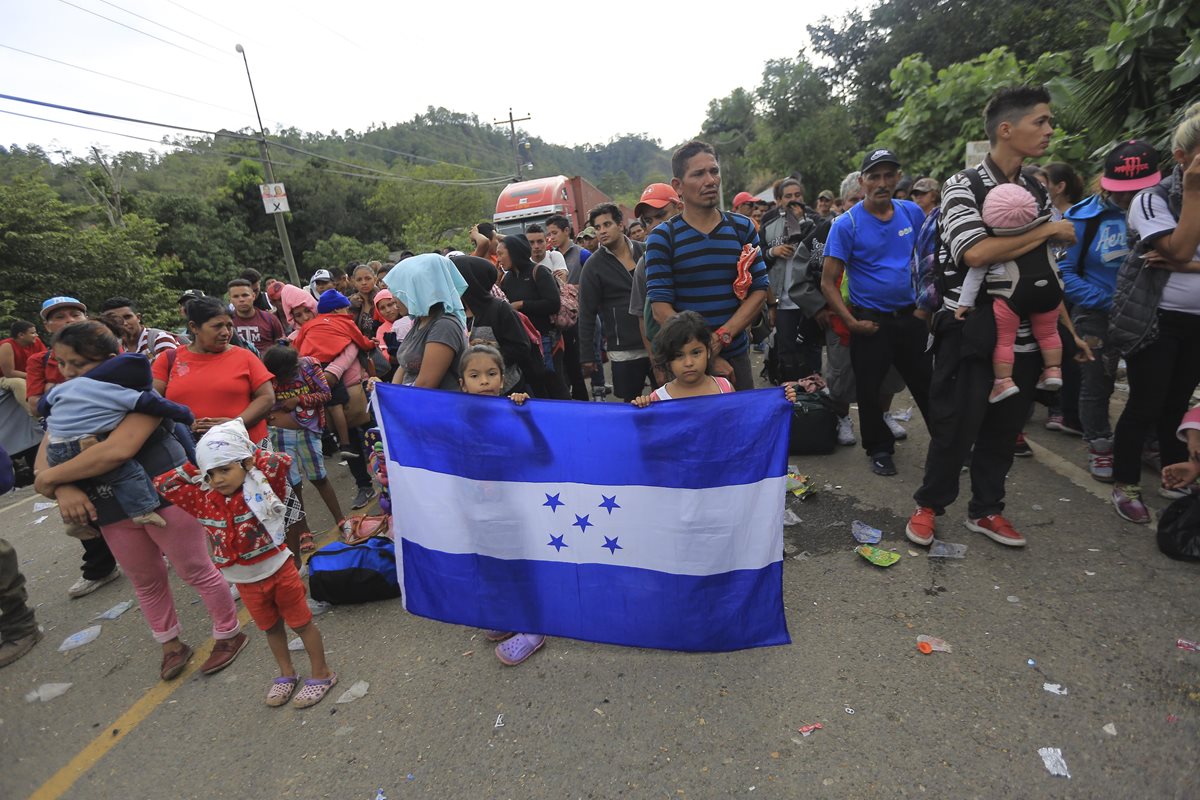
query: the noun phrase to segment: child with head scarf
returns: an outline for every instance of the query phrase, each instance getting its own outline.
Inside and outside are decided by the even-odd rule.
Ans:
[[[304,708],[318,703],[337,682],[337,676],[326,664],[322,638],[306,601],[306,591],[285,542],[287,516],[284,502],[291,459],[288,455],[257,449],[239,418],[213,426],[197,443],[197,465],[189,463],[158,476],[154,482],[161,496],[198,519],[208,532],[213,561],[228,581],[239,586],[242,601],[265,636],[281,672],[266,695],[267,706],[281,706],[291,699],[294,706]],[[312,673],[293,700],[292,695],[300,681],[292,663],[284,623],[298,634],[309,656]]]

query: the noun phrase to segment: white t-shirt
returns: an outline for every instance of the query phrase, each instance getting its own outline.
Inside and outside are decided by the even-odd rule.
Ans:
[[[1172,215],[1166,201],[1159,192],[1145,190],[1136,196],[1128,213],[1128,225],[1142,240],[1150,242],[1173,231],[1179,224]],[[1171,274],[1163,290],[1159,308],[1193,314],[1200,314],[1200,273],[1186,273],[1176,272]],[[1200,261],[1200,246],[1192,259]]]
[[[550,248],[543,259],[538,264],[547,266],[550,269],[552,274],[560,270],[564,271],[568,271],[568,267],[562,254],[558,251]]]

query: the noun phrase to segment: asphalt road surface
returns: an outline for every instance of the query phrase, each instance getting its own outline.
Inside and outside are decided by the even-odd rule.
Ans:
[[[1198,566],[1170,561],[1156,550],[1152,528],[1120,521],[1104,499],[1108,489],[1087,478],[1081,440],[1044,430],[1041,410],[1026,428],[1038,453],[1017,461],[1010,476],[1007,514],[1030,541],[1024,550],[1007,549],[961,527],[965,498],[938,521],[940,538],[969,545],[964,560],[934,560],[902,538],[927,441],[918,415],[897,452],[898,477],[874,477],[860,448],[846,446],[830,456],[792,460],[819,488],[814,498],[788,503],[801,522],[785,529],[784,593],[792,645],[723,654],[682,654],[555,639],[519,668],[501,666],[479,631],[408,616],[397,601],[336,609],[317,618],[340,684],[324,702],[308,710],[266,708],[262,700],[276,669],[260,632],[230,669],[208,678],[191,669],[171,684],[157,680],[159,653],[136,607],[104,627],[97,641],[67,653],[56,651],[63,638],[90,625],[95,615],[135,595],[124,577],[83,599],[69,600],[65,591],[78,575],[79,544],[61,534],[55,509],[36,511],[28,489],[3,498],[0,527],[16,548],[46,637],[27,657],[0,672],[0,798],[326,798],[372,800],[381,787],[387,798],[713,798],[721,797],[1200,798],[1200,654],[1177,649],[1176,638],[1200,639]],[[880,529],[902,560],[887,570],[874,567],[853,553],[849,527],[856,518]],[[172,577],[187,642],[205,646],[209,626],[196,593]],[[74,684],[50,702],[25,702],[26,693],[50,681]],[[1071,778],[1051,776],[1037,752],[1060,747]],[[919,633],[943,637],[954,651],[922,656],[915,647]],[[347,705],[332,700],[359,679],[370,682],[369,694]],[[330,464],[345,503],[354,493],[347,471]],[[318,502],[315,527],[332,524]],[[1044,690],[1044,683],[1061,684],[1066,696]],[[824,727],[803,737],[798,728],[815,723]]]

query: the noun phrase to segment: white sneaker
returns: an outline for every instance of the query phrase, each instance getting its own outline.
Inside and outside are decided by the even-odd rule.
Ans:
[[[895,440],[900,441],[907,438],[907,431],[900,425],[898,421],[891,417],[890,413],[883,413],[883,420],[893,435]]]
[[[121,576],[121,572],[119,567],[114,567],[113,571],[100,579],[92,580],[81,576],[68,590],[69,596],[74,599],[85,596],[97,590],[103,586],[115,580]]]
[[[854,432],[852,419],[848,416],[839,417],[837,425],[837,440],[839,445],[848,446],[855,445],[857,442]]]

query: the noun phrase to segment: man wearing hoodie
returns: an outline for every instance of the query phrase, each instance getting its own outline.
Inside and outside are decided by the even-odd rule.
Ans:
[[[1126,225],[1126,212],[1138,191],[1157,184],[1161,180],[1157,151],[1145,142],[1129,141],[1116,146],[1106,157],[1100,192],[1071,207],[1063,217],[1074,224],[1076,240],[1059,263],[1067,303],[1072,307],[1072,319],[1078,335],[1086,341],[1095,356],[1095,360],[1081,363],[1079,415],[1089,450],[1088,469],[1093,478],[1102,482],[1113,482],[1113,433],[1109,413],[1110,400],[1113,390],[1113,377],[1105,363],[1107,352],[1104,346],[1118,271],[1128,253]]]
[[[649,354],[644,345],[637,317],[630,313],[630,296],[633,285],[633,271],[645,251],[645,245],[632,240],[622,232],[623,215],[616,205],[605,202],[589,212],[589,226],[597,230],[599,245],[580,274],[579,333],[581,342],[591,341],[595,335],[597,314],[602,318],[605,347],[612,362],[614,395],[629,403],[641,394],[648,379],[653,386],[653,375]],[[581,365],[584,376],[590,376],[597,367],[592,352],[584,352]]]

